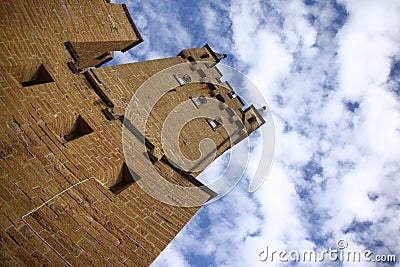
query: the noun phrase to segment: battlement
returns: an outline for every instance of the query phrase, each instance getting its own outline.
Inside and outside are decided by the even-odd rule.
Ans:
[[[198,58],[205,52],[214,54],[210,47],[185,49],[175,57],[132,63],[89,70],[85,74],[95,90],[112,112],[107,116],[111,119],[122,117],[126,112],[131,100],[143,84],[151,77],[156,74],[162,75],[150,83],[154,86],[145,89],[147,98],[139,100],[141,107],[151,107],[150,114],[146,122],[146,131],[143,135],[151,146],[149,153],[155,163],[167,155],[161,137],[164,122],[172,112],[177,112],[172,109],[190,99],[191,106],[179,112],[184,112],[186,118],[197,117],[202,108],[211,109],[210,105],[205,104],[214,98],[217,107],[213,114],[215,118],[198,118],[188,122],[177,135],[171,133],[166,136],[165,143],[172,143],[179,138],[179,146],[171,150],[167,162],[173,162],[177,166],[184,168],[177,163],[179,159],[173,156],[181,153],[190,160],[198,159],[201,163],[195,167],[203,169],[217,157],[245,138],[265,122],[259,111],[253,106],[244,109],[245,104],[242,100],[233,90],[228,82],[221,82],[222,74],[216,66],[208,61],[192,61],[193,58]],[[200,158],[199,147],[201,140],[209,138],[216,144],[216,148],[212,146],[203,149],[203,155],[216,155],[210,158]],[[146,102],[156,98],[161,92],[162,96],[154,106]],[[195,178],[200,172],[188,168],[187,170]],[[176,132],[181,126],[175,121],[172,132]],[[226,129],[234,129],[231,134],[226,133]],[[139,118],[145,116],[138,113],[134,117]],[[190,55],[190,59],[181,55]],[[176,66],[173,71],[169,68]],[[140,76],[134,74],[141,72]],[[160,74],[164,70],[166,74]],[[129,112],[135,114],[135,110]]]
[[[138,183],[142,180],[151,180],[155,173],[148,171],[148,159],[141,154],[136,158],[125,158],[124,153],[122,129],[127,127],[133,141],[143,140],[150,165],[169,182],[183,187],[203,189],[178,199],[190,203],[194,200],[202,205],[216,194],[195,179],[200,171],[183,168],[162,144],[160,126],[174,107],[183,102],[190,105],[191,112],[210,111],[211,106],[202,105],[203,96],[214,100],[220,105],[214,105],[221,118],[197,118],[183,127],[179,136],[173,139],[174,130],[167,129],[167,144],[177,141],[181,151],[189,159],[199,158],[198,143],[205,138],[211,138],[217,146],[204,148],[207,153],[215,150],[217,157],[244,138],[265,122],[254,107],[243,110],[244,104],[228,84],[220,81],[221,73],[214,65],[226,56],[214,52],[208,45],[200,48],[186,49],[174,57],[95,69],[112,58],[112,51],[126,51],[143,41],[125,5],[113,4],[106,0],[62,0],[58,1],[36,0],[0,1],[0,156],[1,200],[0,219],[2,246],[2,264],[8,266],[28,265],[73,266],[148,266],[195,214],[200,206],[186,207],[169,205],[146,193]],[[144,82],[158,72],[183,63],[188,67],[177,73],[172,73],[164,80],[159,80],[155,90],[146,91],[148,97],[168,82],[172,85],[150,112],[145,131],[138,130],[136,122],[131,120],[131,128],[125,120],[126,109],[133,95]],[[137,109],[130,111],[138,121],[148,102],[142,101]],[[170,189],[154,183],[156,194],[169,195]],[[132,160],[143,173],[133,172],[128,160]],[[225,126],[237,127],[229,140]],[[204,167],[216,157],[204,158]],[[183,74],[198,82],[189,83]],[[170,127],[178,126],[174,120]]]
[[[222,54],[216,53],[212,50],[208,44],[206,44],[202,47],[200,48],[184,49],[177,55],[189,61],[212,61],[218,63],[222,59],[226,57],[227,56],[226,54]]]

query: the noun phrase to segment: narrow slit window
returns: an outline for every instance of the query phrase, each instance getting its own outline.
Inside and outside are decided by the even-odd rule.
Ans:
[[[71,132],[68,134],[64,136],[65,140],[68,142],[83,136],[93,132],[93,130],[81,116],[79,115],[77,120]]]
[[[31,75],[28,80],[22,81],[21,80],[21,85],[24,87],[34,86],[35,85],[47,83],[54,82],[54,81],[42,63],[37,70]]]

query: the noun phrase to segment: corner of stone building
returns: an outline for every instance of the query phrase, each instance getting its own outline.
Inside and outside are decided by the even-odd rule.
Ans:
[[[208,61],[218,63],[223,59],[227,57],[227,55],[225,54],[220,54],[216,52],[214,52],[210,46],[206,43],[203,47],[199,48],[194,48],[184,49],[177,55],[187,60],[190,62],[197,61]]]
[[[82,40],[78,39],[69,40],[64,43],[71,56],[74,61],[68,62],[68,66],[73,73],[80,73],[91,67],[99,67],[113,59],[113,52],[118,51],[125,52],[143,42],[143,39],[132,18],[126,5],[124,4],[117,4],[106,1],[108,15],[107,16],[111,21],[111,25],[110,34],[106,34],[102,36],[97,36],[94,38]]]
[[[257,109],[252,105],[249,106],[249,107],[242,111],[243,117],[243,122],[246,127],[248,135],[249,134],[256,130],[264,124],[266,123],[266,122],[262,115],[263,113],[266,109],[266,107],[262,107],[258,109]]]

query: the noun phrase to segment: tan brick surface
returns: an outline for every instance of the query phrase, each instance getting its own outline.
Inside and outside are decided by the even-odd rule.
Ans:
[[[122,142],[122,122],[117,119],[109,121],[102,111],[112,104],[114,114],[123,115],[132,96],[142,83],[157,72],[176,64],[202,59],[208,53],[207,60],[218,61],[209,48],[185,49],[176,57],[88,70],[88,67],[100,65],[111,57],[112,51],[129,49],[142,41],[141,37],[123,5],[109,3],[105,0],[23,0],[19,1],[0,1],[0,239],[0,263],[7,266],[148,266],[193,216],[200,207],[186,208],[167,205],[151,197],[134,182],[116,195],[108,189],[117,182],[124,161]],[[159,159],[153,166],[165,179],[181,186],[194,187],[184,174],[180,173],[169,164],[160,160],[163,155],[160,136],[162,123],[174,106],[194,95],[206,94],[213,97],[206,85],[192,84],[166,95],[152,111],[144,135],[155,147],[152,153]],[[204,120],[192,122],[183,129],[179,142],[184,155],[191,159],[199,156],[198,143],[206,137],[210,137],[218,144],[224,141],[228,135],[223,130],[213,132]],[[64,137],[73,131],[79,116],[91,127],[92,132],[70,141]],[[211,192],[201,192],[194,195],[182,196],[182,200],[206,202],[211,196]],[[226,102],[238,113],[243,104],[233,99]],[[217,157],[232,146],[229,142],[218,148]],[[230,89],[222,85],[218,90],[225,98]],[[152,184],[159,194],[168,195],[166,189]],[[146,168],[142,157],[136,159],[138,165]],[[39,71],[42,64],[51,78]],[[214,78],[221,77],[217,70],[209,74]],[[139,177],[151,181],[151,177]],[[255,128],[247,127],[249,132]]]

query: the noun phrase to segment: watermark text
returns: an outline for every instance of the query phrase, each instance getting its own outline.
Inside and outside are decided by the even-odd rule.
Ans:
[[[392,254],[382,255],[374,255],[373,251],[367,249],[363,251],[348,249],[348,242],[342,238],[337,241],[336,247],[330,247],[326,249],[318,250],[313,250],[309,249],[300,251],[296,249],[290,250],[273,250],[267,246],[259,252],[258,257],[261,262],[274,262],[278,261],[283,262],[318,262],[329,261],[352,262],[397,262],[397,256]]]

